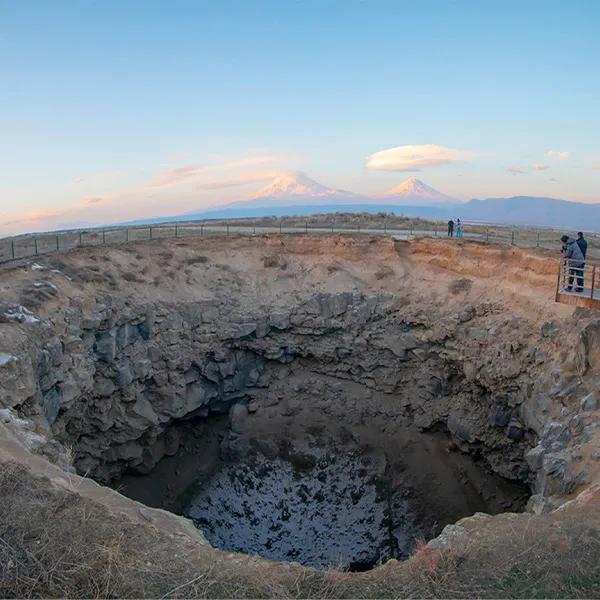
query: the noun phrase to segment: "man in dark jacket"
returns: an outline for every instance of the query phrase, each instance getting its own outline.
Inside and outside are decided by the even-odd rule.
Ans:
[[[577,239],[576,241],[582,253],[584,260],[586,257],[588,245],[587,240],[585,240],[583,232],[578,232],[577,235]]]
[[[448,221],[448,237],[453,237],[454,233],[454,222],[452,219]]]
[[[584,274],[583,269],[585,264],[584,260],[584,256],[576,240],[563,235],[561,239],[565,261],[569,268],[569,274],[567,291],[572,291],[574,279],[577,279],[577,287],[575,288],[575,292],[582,292],[584,285]]]

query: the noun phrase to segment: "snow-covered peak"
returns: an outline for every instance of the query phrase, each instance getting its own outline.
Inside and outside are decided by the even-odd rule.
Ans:
[[[405,204],[409,203],[417,205],[436,205],[448,203],[455,203],[456,200],[434,189],[415,177],[411,177],[383,194],[385,198],[393,198],[397,201]]]
[[[270,183],[259,190],[252,196],[256,198],[279,197],[283,196],[325,196],[338,193],[338,191],[322,185],[313,180],[303,173],[299,172],[291,172],[281,174]]]

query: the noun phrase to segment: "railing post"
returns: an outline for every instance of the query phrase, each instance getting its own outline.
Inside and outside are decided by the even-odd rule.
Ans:
[[[127,227],[125,232],[126,234],[126,242],[129,242],[129,230]]]
[[[489,242],[489,227],[486,227],[486,243]]]
[[[149,228],[149,239],[152,240],[153,238],[153,229],[151,225]]]
[[[34,246],[35,254],[37,257],[38,253],[38,246],[37,239],[34,235]]]
[[[102,243],[105,244],[105,230],[102,230]]]
[[[596,265],[593,265],[592,278],[591,289],[590,298],[594,299],[594,292],[596,276]]]
[[[79,246],[83,246],[82,236],[82,232],[80,230],[79,235]]]
[[[230,229],[230,225],[228,224],[227,223],[226,228],[227,236],[229,236]]]
[[[514,230],[511,230],[511,245],[514,245],[515,243],[515,241]]]
[[[57,233],[56,238],[56,251],[58,252],[60,248],[59,247],[59,236]]]
[[[387,221],[384,217],[384,235],[387,235]]]
[[[308,221],[306,221],[305,224],[305,232],[307,235],[308,231]]]
[[[15,258],[15,249],[14,240],[11,240],[11,254],[13,261]]]
[[[436,238],[438,235],[437,221],[434,226],[435,236]]]
[[[204,226],[205,225],[201,224],[201,237],[203,237],[203,230]]]
[[[541,233],[537,232],[537,236],[536,247],[539,247],[540,245],[540,234]]]
[[[331,225],[331,231],[333,234],[334,230],[334,226],[335,220],[332,220]]]
[[[281,236],[282,233],[282,222],[280,219],[279,226],[279,232]]]
[[[362,232],[361,231],[361,225],[359,220],[358,225],[358,233]]]
[[[558,301],[558,297],[562,289],[561,282],[562,284],[563,266],[564,260],[561,260],[559,263],[556,292],[556,301]]]
[[[178,237],[178,225],[176,222],[175,227],[175,237]]]

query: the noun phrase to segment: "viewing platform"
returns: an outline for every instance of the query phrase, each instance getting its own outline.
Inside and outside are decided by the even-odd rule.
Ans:
[[[563,259],[559,264],[555,302],[590,308],[600,309],[600,261],[596,260],[586,260],[582,268],[581,263],[572,263],[570,265],[568,260]]]

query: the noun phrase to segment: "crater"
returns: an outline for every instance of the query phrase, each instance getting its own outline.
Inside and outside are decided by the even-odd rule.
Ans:
[[[568,499],[595,476],[585,453],[595,437],[598,326],[591,316],[582,313],[558,322],[553,311],[567,310],[536,303],[537,294],[553,291],[552,262],[523,250],[419,241],[409,244],[383,239],[300,236],[164,241],[102,249],[85,249],[15,268],[5,280],[6,299],[0,307],[2,336],[0,369],[2,416],[29,450],[59,465],[74,477],[92,479],[139,503],[185,517],[215,549],[327,570],[366,571],[395,559],[403,561],[463,518],[482,513],[548,512]]]

